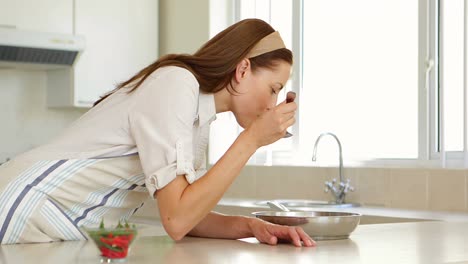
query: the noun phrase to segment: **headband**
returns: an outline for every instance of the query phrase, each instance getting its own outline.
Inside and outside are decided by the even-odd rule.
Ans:
[[[247,58],[250,58],[258,56],[263,54],[269,52],[286,47],[278,31],[276,31],[268,35],[263,38],[258,42],[255,45],[249,52],[247,55]]]

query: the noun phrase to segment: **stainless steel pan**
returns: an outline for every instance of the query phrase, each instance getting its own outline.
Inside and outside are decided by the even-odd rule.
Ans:
[[[278,211],[262,211],[251,213],[256,216],[256,217],[272,223],[290,226],[299,226],[303,228],[305,232],[315,240],[324,240],[347,239],[351,233],[355,230],[360,221],[361,214],[356,213],[336,212],[297,211],[282,212]]]

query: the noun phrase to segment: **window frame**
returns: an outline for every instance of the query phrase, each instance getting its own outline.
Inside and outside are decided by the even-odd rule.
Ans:
[[[465,25],[464,32],[464,111],[463,115],[464,123],[464,146],[463,151],[444,151],[444,118],[437,118],[443,115],[443,101],[444,95],[441,83],[443,71],[442,48],[444,44],[442,26],[444,21],[442,13],[443,7],[443,0],[418,0],[418,114],[418,158],[412,159],[374,159],[362,161],[356,161],[344,160],[346,167],[395,167],[464,168],[468,167],[468,145],[467,135],[468,113],[467,106],[468,102],[467,83],[467,56],[466,52],[467,30]],[[291,0],[293,13],[292,30],[292,49],[295,56],[295,61],[291,80],[292,84],[292,90],[296,93],[301,101],[303,65],[302,59],[303,51],[302,35],[303,31],[303,12],[304,0]],[[296,155],[300,155],[298,151],[300,143],[300,122],[296,122],[292,129],[292,133],[296,135],[293,139],[292,144],[293,151],[291,157],[284,159],[284,153],[272,153],[273,159],[272,165],[277,166],[286,165],[317,166],[317,163],[299,164],[294,164]],[[227,0],[231,5],[233,23],[240,20],[240,0]],[[467,26],[467,0],[464,0],[464,21]],[[296,119],[300,120],[301,112],[300,109],[297,113]],[[266,165],[253,162],[256,165]]]
[[[443,52],[444,42],[444,0],[427,0],[428,4],[426,6],[427,34],[426,40],[427,44],[428,56],[425,62],[425,67],[431,63],[431,58],[433,58],[434,65],[429,73],[429,93],[427,97],[429,101],[429,114],[426,116],[429,121],[429,141],[425,145],[429,151],[428,160],[439,165],[439,167],[458,168],[468,168],[467,128],[468,120],[467,103],[468,105],[467,94],[467,30],[466,24],[467,22],[467,0],[464,0],[464,31],[463,70],[464,74],[463,81],[463,103],[464,107],[463,116],[463,151],[445,151],[444,140],[445,135],[444,114],[444,88],[443,84],[444,62],[443,60],[444,56]],[[419,88],[423,90],[424,86]],[[419,2],[427,2],[423,0]]]

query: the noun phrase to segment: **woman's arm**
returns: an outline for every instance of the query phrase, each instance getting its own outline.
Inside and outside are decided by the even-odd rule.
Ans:
[[[212,238],[231,239],[238,239],[242,238],[253,237],[253,234],[250,227],[251,222],[253,218],[242,216],[229,216],[214,212],[210,212],[207,216],[188,233],[189,236],[202,237]]]
[[[278,240],[285,240],[290,241],[297,246],[301,246],[301,241],[303,241],[305,246],[315,246],[316,243],[300,228],[283,226],[271,224],[259,219],[242,216],[229,216],[221,214],[215,212],[211,212],[197,225],[187,234],[191,236],[214,238],[233,239],[237,239],[255,236],[259,241],[265,243],[273,245],[277,244]]]
[[[163,225],[169,235],[175,240],[180,240],[211,211],[240,172],[249,159],[259,147],[272,143],[276,141],[284,136],[287,128],[295,123],[294,112],[297,107],[294,103],[283,103],[267,111],[258,117],[247,129],[242,132],[227,151],[205,175],[192,184],[188,184],[185,177],[177,177],[170,183],[156,192],[159,210]]]
[[[243,132],[218,162],[202,177],[192,184],[189,184],[184,177],[179,176],[166,186],[156,192],[156,196],[162,222],[168,234],[175,240],[180,240],[211,211],[234,180],[248,160],[257,148],[252,142],[248,134]]]

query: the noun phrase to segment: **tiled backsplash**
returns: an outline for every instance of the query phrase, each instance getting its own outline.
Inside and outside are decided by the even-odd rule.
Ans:
[[[344,178],[351,178],[351,185],[355,187],[356,191],[348,193],[347,202],[356,202],[367,205],[396,208],[463,212],[468,211],[468,200],[467,196],[468,188],[468,175],[467,170],[455,169],[434,169],[362,168],[344,168]],[[327,200],[331,199],[331,194],[324,192],[324,182],[333,178],[338,178],[338,170],[334,168],[310,167],[268,167],[246,166],[224,197],[237,198],[269,199],[280,198],[294,198],[320,200]]]

